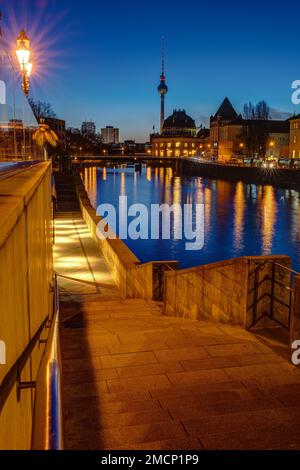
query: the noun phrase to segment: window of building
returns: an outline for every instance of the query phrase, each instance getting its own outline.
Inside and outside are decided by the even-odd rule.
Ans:
[[[167,145],[168,148],[170,148],[172,144],[171,143],[170,141]]]
[[[176,148],[179,148],[181,144],[180,142],[176,142]]]
[[[188,147],[188,143],[185,142],[184,145],[185,148]]]
[[[296,134],[293,138],[293,143],[296,144],[297,142],[297,138]]]

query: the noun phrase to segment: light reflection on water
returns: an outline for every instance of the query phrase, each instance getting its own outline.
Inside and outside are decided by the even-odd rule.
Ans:
[[[92,204],[95,208],[101,203],[113,203],[117,209],[119,195],[128,195],[128,204],[142,203],[149,207],[151,203],[204,203],[205,225],[204,229],[205,241],[203,249],[198,251],[185,251],[185,240],[126,240],[127,244],[141,261],[178,259],[181,267],[189,267],[245,255],[288,254],[292,259],[294,268],[300,272],[300,192],[293,190],[278,189],[268,186],[230,182],[197,177],[176,176],[172,168],[159,168],[143,167],[141,173],[125,165],[121,168],[105,167],[84,168],[83,179]],[[175,214],[174,234],[178,222]]]

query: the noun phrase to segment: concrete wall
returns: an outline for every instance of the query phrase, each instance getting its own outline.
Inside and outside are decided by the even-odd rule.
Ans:
[[[218,179],[232,181],[241,181],[249,183],[267,184],[284,188],[300,188],[300,169],[277,169],[273,171],[267,171],[263,168],[253,167],[246,167],[230,165],[228,164],[224,165],[200,162],[187,159],[180,159],[180,172],[186,175],[200,176],[214,179]]]
[[[97,234],[97,227],[102,217],[97,216],[95,211],[90,202],[87,194],[79,177],[76,177],[76,188],[83,218],[87,224],[92,235],[103,255],[110,268],[114,279],[124,297],[127,297],[127,272],[129,268],[131,268],[140,263],[140,261],[125,244],[123,241],[117,238],[113,239],[100,239]]]
[[[165,314],[170,315],[200,320],[205,320],[249,327],[253,319],[253,305],[254,295],[252,291],[253,287],[253,270],[267,259],[272,259],[286,265],[290,265],[290,258],[283,256],[275,256],[271,257],[242,257],[183,270],[165,273]],[[258,297],[263,297],[257,305],[257,316],[268,313],[270,306],[270,298],[272,287],[270,280],[265,279],[259,288]],[[258,275],[260,280],[269,273],[270,267],[265,267]],[[274,305],[274,309],[277,316],[283,315],[280,305]],[[282,280],[282,274],[280,270],[276,274],[276,279]],[[276,292],[279,297],[282,292]]]
[[[52,280],[52,250],[51,167],[49,163],[41,163],[0,182],[0,339],[6,343],[6,365],[0,365],[0,383],[21,354],[43,321],[51,311],[51,301],[52,297],[49,291]],[[21,395],[21,401],[17,404],[16,395],[16,387],[14,386],[0,414],[0,449],[30,449],[32,414],[34,393],[30,390],[24,390]],[[22,374],[22,380],[29,381],[35,379],[41,355],[42,349],[36,348],[32,354]]]

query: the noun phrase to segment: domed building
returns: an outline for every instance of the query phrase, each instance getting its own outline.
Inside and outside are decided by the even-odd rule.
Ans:
[[[185,110],[178,110],[174,109],[172,115],[165,119],[162,128],[162,132],[159,134],[154,134],[151,136],[152,152],[153,156],[164,157],[169,157],[194,156],[198,153],[199,147],[199,139],[197,136],[197,128],[194,119],[187,114]]]
[[[172,115],[170,116],[164,121],[162,135],[173,135],[192,136],[196,136],[196,128],[195,121],[188,115],[187,115],[185,110],[174,110]]]

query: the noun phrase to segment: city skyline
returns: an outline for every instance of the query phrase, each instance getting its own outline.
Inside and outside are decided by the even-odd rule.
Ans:
[[[180,2],[174,1],[171,8],[155,1],[138,8],[138,2],[132,1],[127,6],[118,1],[112,6],[89,0],[83,9],[73,9],[74,2],[66,0],[63,6],[56,0],[22,0],[17,10],[15,0],[8,5],[0,1],[4,17],[3,30],[9,45],[19,29],[24,27],[31,38],[36,61],[32,76],[32,97],[50,102],[58,117],[66,120],[68,127],[79,127],[87,117],[96,123],[97,129],[109,124],[120,128],[122,140],[130,138],[146,142],[154,124],[159,130],[160,100],[157,90],[161,69],[161,37],[165,36],[166,58],[166,78],[169,90],[166,100],[165,117],[169,116],[175,108],[183,108],[200,124],[208,125],[209,117],[227,95],[239,113],[247,100],[255,102],[265,99],[274,111],[272,117],[283,117],[282,112],[299,113],[299,107],[291,103],[291,83],[299,77],[296,60],[297,48],[297,8],[288,1],[281,12],[255,2],[246,6],[241,5],[237,11],[235,6],[218,3],[217,7],[189,0],[183,10]]]

